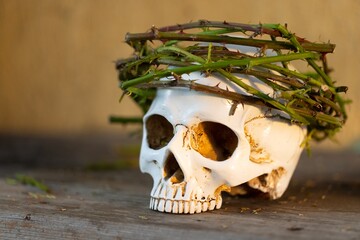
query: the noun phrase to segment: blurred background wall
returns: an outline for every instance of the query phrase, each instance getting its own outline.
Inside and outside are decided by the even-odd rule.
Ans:
[[[118,83],[114,63],[116,59],[129,56],[133,51],[123,42],[124,36],[127,32],[142,32],[148,30],[152,25],[161,26],[201,19],[220,20],[249,23],[287,23],[291,31],[314,41],[330,41],[337,44],[335,54],[329,55],[329,63],[334,69],[332,77],[342,85],[350,86],[346,97],[353,99],[352,105],[348,107],[349,117],[347,124],[337,138],[340,144],[324,143],[319,147],[343,148],[354,144],[360,137],[359,111],[360,95],[360,82],[358,78],[360,63],[360,30],[360,1],[354,0],[337,1],[333,0],[305,0],[299,1],[265,0],[251,1],[239,0],[233,1],[151,0],[0,0],[0,134],[15,135],[50,135],[96,133],[120,134],[128,132],[132,128],[110,125],[107,119],[110,114],[133,116],[139,116],[140,110],[127,98],[121,104],[117,103],[122,92],[117,88]]]

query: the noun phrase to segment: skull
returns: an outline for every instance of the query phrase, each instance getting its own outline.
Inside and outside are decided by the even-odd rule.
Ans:
[[[244,186],[265,193],[272,199],[281,197],[288,185],[302,151],[301,143],[306,135],[306,129],[287,120],[285,114],[273,109],[247,104],[239,104],[233,114],[229,114],[234,105],[231,101],[214,95],[194,91],[182,88],[172,88],[170,89],[158,89],[157,94],[149,110],[143,118],[144,126],[144,131],[140,156],[140,168],[142,172],[150,174],[154,182],[151,193],[150,208],[161,212],[191,214],[203,212],[220,208],[222,204],[221,192],[234,190],[237,186]],[[247,95],[239,86],[214,75],[206,77],[197,72],[189,74],[181,77],[186,80],[194,80],[198,83],[210,86],[214,86]],[[255,78],[247,75],[237,75],[245,82],[269,94],[275,95],[272,89]]]

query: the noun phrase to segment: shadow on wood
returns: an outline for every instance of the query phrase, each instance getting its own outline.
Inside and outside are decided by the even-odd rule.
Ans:
[[[311,159],[304,154],[287,191],[281,199],[271,201],[261,198],[224,196],[222,209],[193,215],[176,215],[156,212],[149,209],[149,195],[152,185],[152,177],[140,173],[138,169],[133,167],[126,169],[106,171],[96,171],[86,170],[86,166],[97,161],[103,157],[111,161],[122,156],[132,157],[115,152],[120,144],[128,141],[124,138],[106,137],[79,141],[82,138],[62,139],[15,139],[1,144],[0,193],[0,239],[170,239],[216,239],[359,239],[360,233],[360,158],[360,154],[351,151],[327,153],[316,151]],[[35,187],[21,184],[11,181],[17,173],[22,173],[46,184],[51,190],[51,194],[45,193]],[[136,160],[136,151],[132,151],[133,156]],[[78,151],[79,146],[84,149]]]

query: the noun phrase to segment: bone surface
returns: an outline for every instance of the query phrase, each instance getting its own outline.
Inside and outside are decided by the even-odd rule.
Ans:
[[[220,208],[222,204],[221,192],[242,185],[267,194],[270,199],[275,199],[281,197],[288,185],[302,151],[301,145],[306,134],[306,129],[283,119],[287,116],[273,109],[245,104],[239,104],[231,115],[234,103],[228,100],[211,95],[179,88],[171,89],[157,89],[157,95],[149,110],[144,117],[144,131],[140,159],[140,167],[142,172],[150,174],[154,181],[150,199],[150,208],[157,211],[180,214],[190,214],[203,212]],[[214,75],[205,76],[197,72],[181,76],[185,80],[194,80],[198,83],[240,93],[244,93],[241,88]],[[239,79],[265,91],[269,94],[275,94],[257,79],[239,75]]]

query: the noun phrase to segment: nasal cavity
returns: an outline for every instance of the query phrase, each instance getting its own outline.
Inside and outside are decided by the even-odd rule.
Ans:
[[[180,167],[173,153],[171,152],[170,152],[165,162],[164,173],[164,178],[166,181],[169,180],[174,184],[176,183],[180,183],[184,181],[184,176],[183,172]]]

